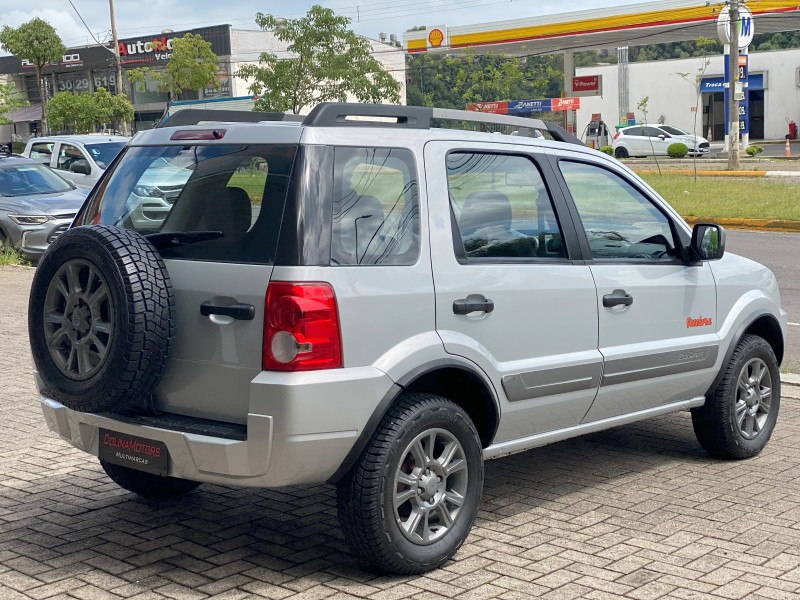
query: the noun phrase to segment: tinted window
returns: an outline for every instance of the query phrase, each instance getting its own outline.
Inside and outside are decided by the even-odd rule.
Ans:
[[[645,127],[644,130],[644,134],[649,137],[657,137],[663,135],[670,137],[667,133],[658,128],[652,127]]]
[[[145,235],[172,232],[206,232],[207,239],[192,239],[187,243],[171,244],[161,248],[163,257],[243,263],[271,263],[274,258],[280,221],[296,150],[295,146],[250,146],[215,145],[201,146],[132,147],[97,192],[82,222],[107,224],[135,230]]]
[[[86,150],[98,166],[102,169],[106,168],[122,150],[125,146],[125,142],[106,142],[108,143],[96,144],[90,144],[85,146]]]
[[[620,176],[598,166],[562,160],[559,165],[582,222],[593,258],[672,260],[676,255],[674,239],[668,219],[651,201]]]
[[[623,130],[624,135],[633,136],[641,136],[643,135],[643,131],[641,127],[634,127],[627,129]]]
[[[660,129],[672,135],[680,136],[681,135],[687,135],[687,132],[681,130],[671,126],[663,125]]]
[[[335,265],[409,265],[415,263],[419,253],[419,227],[418,182],[412,154],[409,150],[378,148],[352,148],[336,147],[334,157],[334,187],[331,262]]]
[[[566,256],[550,196],[537,167],[529,158],[516,155],[462,152],[453,152],[447,156],[448,185],[452,209],[456,220],[465,258],[528,258],[541,257],[562,258]]]

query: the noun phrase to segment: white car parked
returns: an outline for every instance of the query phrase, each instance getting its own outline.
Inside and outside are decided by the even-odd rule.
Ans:
[[[675,127],[661,124],[640,124],[620,129],[615,135],[612,141],[612,147],[617,158],[625,158],[636,156],[667,155],[667,148],[674,143],[683,143],[689,148],[689,155],[703,156],[708,154],[710,150],[710,145],[708,140]]]
[[[131,138],[122,136],[95,134],[69,135],[31,138],[27,143],[22,155],[48,166],[55,170],[64,178],[74,183],[77,187],[91,189],[107,167],[126,145]]]

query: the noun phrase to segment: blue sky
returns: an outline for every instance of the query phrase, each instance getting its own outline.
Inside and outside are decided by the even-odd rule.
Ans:
[[[258,11],[288,18],[302,17],[313,4],[320,4],[352,19],[351,28],[360,34],[376,39],[379,32],[396,33],[402,41],[402,32],[415,25],[465,25],[516,18],[629,4],[633,4],[632,0],[573,0],[569,3],[546,0],[406,0],[402,3],[395,0],[336,0],[315,2],[275,0],[114,0],[118,33],[120,38],[150,35],[166,29],[180,30],[227,23],[242,29],[255,28],[254,17]],[[79,46],[94,42],[92,35],[103,43],[110,38],[109,0],[70,0],[87,24],[85,28],[69,0],[0,0],[0,25],[16,26],[35,17],[43,18],[55,27],[67,46]]]

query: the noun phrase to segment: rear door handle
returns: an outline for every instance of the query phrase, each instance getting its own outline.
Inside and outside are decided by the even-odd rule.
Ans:
[[[464,299],[458,299],[453,302],[453,310],[454,314],[465,315],[474,312],[478,312],[491,313],[494,309],[494,304],[492,300],[486,298],[481,295],[471,295]]]
[[[214,305],[205,300],[200,307],[200,311],[202,316],[218,315],[231,317],[238,320],[252,320],[255,315],[255,309],[253,305],[247,304],[235,304],[228,306],[222,306]]]
[[[629,306],[633,304],[633,297],[624,290],[618,289],[609,294],[603,295],[603,307],[612,307],[620,305]]]

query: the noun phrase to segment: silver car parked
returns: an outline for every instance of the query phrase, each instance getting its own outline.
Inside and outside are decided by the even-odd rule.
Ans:
[[[16,248],[29,260],[37,262],[49,244],[68,228],[89,192],[85,189],[76,189],[74,185],[59,176],[49,168],[34,161],[20,156],[0,156],[0,245],[7,243]]]

